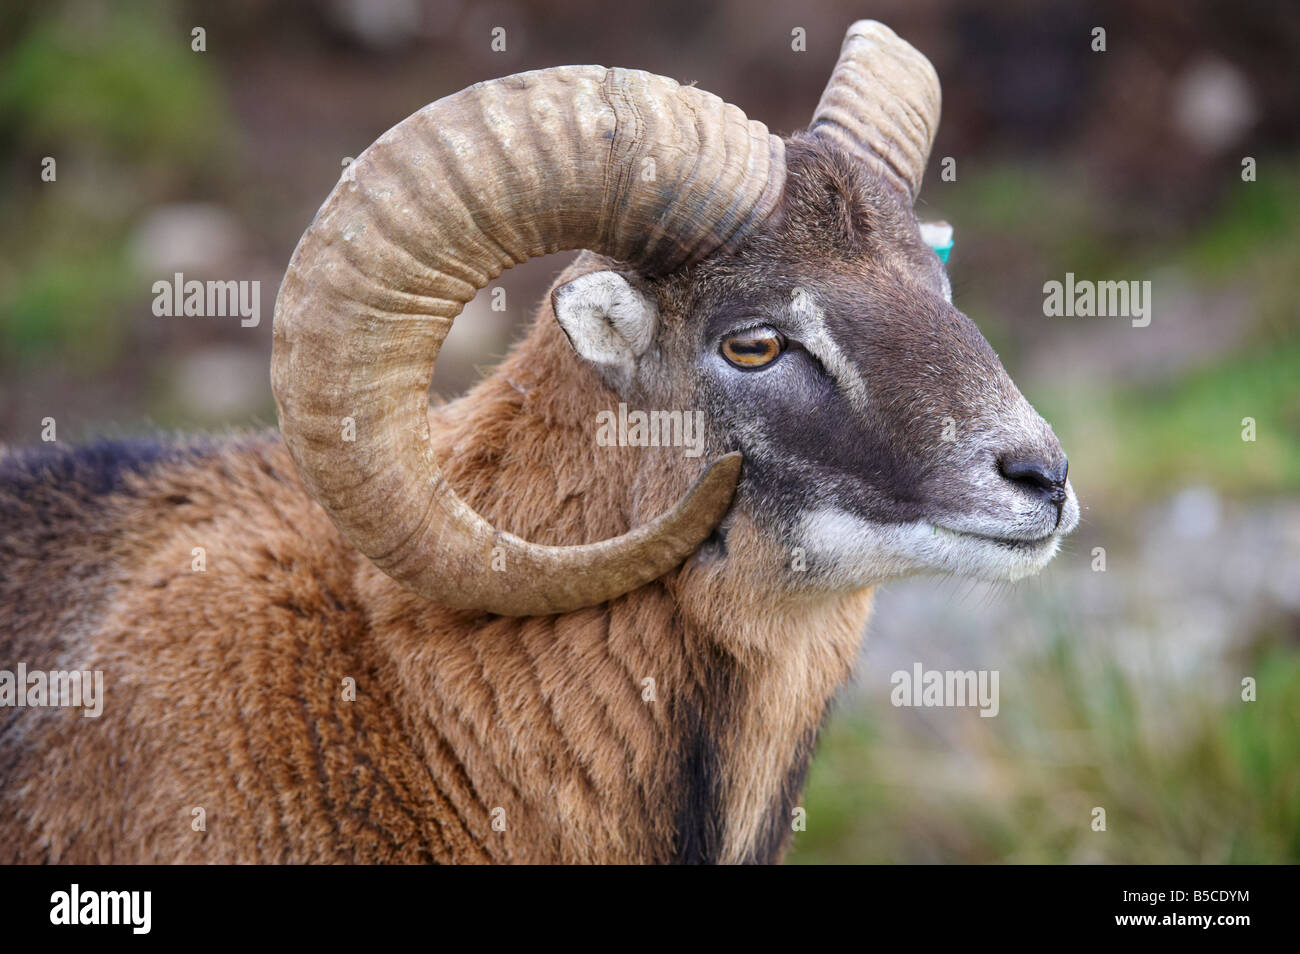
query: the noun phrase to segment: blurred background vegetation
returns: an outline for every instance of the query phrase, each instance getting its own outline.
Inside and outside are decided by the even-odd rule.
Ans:
[[[665,2],[621,7],[614,17],[596,0],[467,3],[456,0],[235,1],[221,4],[73,1],[7,4],[0,14],[0,442],[36,442],[43,417],[55,417],[61,438],[274,423],[267,372],[273,299],[295,241],[351,156],[420,105],[487,77],[579,61],[637,67],[701,84],[782,133],[806,124],[848,23],[864,15],[884,21],[932,58],[944,83],[944,120],[918,211],[957,226],[951,270],[957,304],[975,319],[1068,450],[1085,523],[1043,576],[1001,589],[928,579],[883,587],[854,684],[841,698],[813,765],[796,862],[1300,862],[1300,172],[1300,8],[1292,2],[1213,3],[1196,0],[1034,3],[937,2]],[[474,302],[439,360],[438,393],[456,395],[506,350],[567,255],[535,261],[502,276],[507,312]],[[917,661],[931,669],[998,669],[1002,711],[990,720],[973,710],[893,708],[889,675]],[[261,281],[261,324],[154,317],[152,283],[179,271],[187,277]],[[1044,281],[1081,278],[1152,281],[1153,322],[1043,317]],[[1107,832],[1091,830],[1093,807],[1107,809]],[[1257,680],[1257,702],[1241,701],[1244,677]],[[956,159],[955,182],[938,175],[944,156]],[[807,52],[791,50],[793,28],[806,30]],[[1096,26],[1106,28],[1106,52],[1091,50]],[[506,51],[490,48],[496,26],[506,28]],[[1243,158],[1255,159],[1256,181],[1242,181]],[[1242,441],[1243,418],[1255,419],[1256,441]],[[41,180],[45,157],[56,159],[56,180]]]

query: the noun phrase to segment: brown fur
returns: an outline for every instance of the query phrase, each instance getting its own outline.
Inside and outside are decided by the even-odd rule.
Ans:
[[[0,667],[103,669],[106,699],[101,719],[57,708],[0,710],[0,862],[734,862],[778,860],[789,843],[790,816],[825,708],[851,668],[870,603],[870,591],[798,601],[753,588],[777,558],[743,517],[729,528],[730,559],[695,558],[671,576],[602,607],[549,618],[478,617],[426,603],[396,585],[343,542],[321,508],[308,498],[279,439],[266,434],[199,448],[129,473],[107,495],[85,490],[85,478],[35,479],[20,494],[0,481]],[[611,537],[667,508],[693,476],[679,467],[638,468],[635,449],[597,448],[584,428],[617,400],[573,354],[545,307],[525,343],[468,397],[431,413],[435,443],[455,491],[497,526],[541,543],[572,544]],[[195,546],[206,548],[206,572],[190,570]],[[206,809],[206,831],[191,830],[195,807]],[[356,701],[344,701],[344,677],[356,680]],[[645,679],[654,679],[654,701],[643,700]]]

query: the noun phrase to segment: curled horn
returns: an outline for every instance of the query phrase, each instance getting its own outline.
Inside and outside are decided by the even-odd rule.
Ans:
[[[862,19],[848,29],[838,61],[816,109],[810,128],[815,135],[826,137],[870,165],[914,201],[919,190],[940,117],[941,96],[938,76],[927,58],[883,24]]]
[[[569,547],[539,546],[495,528],[457,497],[444,478],[429,442],[428,395],[440,346],[462,307],[503,270],[535,256],[583,247],[652,272],[665,272],[741,242],[773,209],[784,190],[784,143],[713,95],[644,72],[588,66],[547,69],[478,84],[419,110],[383,135],[352,164],[301,239],[283,281],[275,311],[272,380],[283,436],[308,488],[349,542],[398,582],[442,605],[508,615],[536,615],[563,612],[613,599],[672,570],[707,537],[730,503],[740,469],[740,454],[714,461],[682,500],[657,519],[616,538]],[[508,573],[490,570],[494,547],[503,548]],[[355,441],[341,441],[343,419],[355,421]],[[653,182],[641,175],[647,158],[655,160]]]

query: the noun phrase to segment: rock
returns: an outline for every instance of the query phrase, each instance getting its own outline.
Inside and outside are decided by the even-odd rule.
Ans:
[[[242,229],[233,215],[221,206],[204,203],[179,203],[155,208],[141,221],[129,241],[131,255],[141,273],[150,278],[170,278],[174,272],[185,272],[197,275],[216,275],[237,265],[245,243]]]

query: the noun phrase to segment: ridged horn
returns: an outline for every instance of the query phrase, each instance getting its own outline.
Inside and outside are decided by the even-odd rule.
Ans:
[[[827,138],[872,166],[915,201],[940,119],[941,95],[938,76],[927,58],[887,27],[876,21],[860,20],[847,30],[838,62],[818,104],[809,131]]]
[[[584,66],[535,71],[481,83],[427,106],[385,133],[350,166],[300,240],[283,281],[275,310],[272,379],[282,434],[308,488],[349,542],[397,581],[438,604],[505,615],[539,615],[563,612],[613,599],[672,570],[704,540],[728,507],[740,470],[740,455],[730,454],[713,462],[685,497],[659,518],[616,538],[570,547],[540,546],[496,529],[456,496],[443,477],[429,442],[428,393],[441,344],[462,307],[503,270],[536,256],[583,247],[652,272],[665,272],[742,242],[772,211],[785,187],[784,145],[762,126],[710,94],[640,71]],[[494,548],[506,567],[493,571]]]

